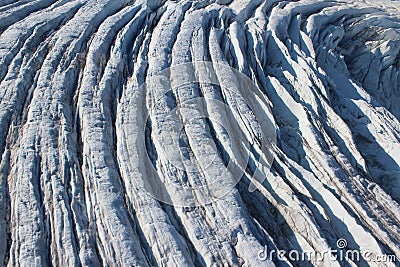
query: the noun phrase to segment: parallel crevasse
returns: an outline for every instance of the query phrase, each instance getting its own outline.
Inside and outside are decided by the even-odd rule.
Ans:
[[[400,5],[395,1],[206,1],[47,1],[32,1],[0,2],[0,245],[0,265],[17,266],[221,266],[302,265],[288,258],[281,262],[276,256],[261,263],[257,253],[266,246],[270,250],[324,251],[335,248],[340,237],[348,240],[347,249],[400,256],[400,156],[399,90],[400,80]],[[203,169],[206,141],[214,142],[218,152],[217,166],[226,166],[230,160],[239,165],[241,155],[235,151],[247,151],[249,158],[241,180],[224,198],[203,206],[181,207],[162,203],[151,196],[146,189],[154,181],[173,182],[182,186],[194,187],[212,180]],[[162,90],[162,80],[150,84],[152,75],[170,67],[173,81],[190,74],[207,81],[211,76],[222,85],[196,83],[172,89],[166,94]],[[256,123],[268,115],[275,119],[277,143],[273,148],[274,161],[270,169],[266,165],[268,155],[258,144],[267,131]],[[209,115],[208,119],[189,120],[196,114],[180,108],[174,115],[174,123],[164,114],[198,97],[206,99],[196,109]],[[235,81],[234,72],[228,73],[221,65],[232,67],[253,81],[255,87],[233,90],[223,87]],[[179,137],[182,150],[176,152],[181,168],[174,165],[163,150],[174,137]],[[173,66],[192,62],[195,72],[191,74]],[[251,184],[260,177],[266,178],[255,192],[249,192]],[[323,266],[344,266],[351,261],[337,262],[324,259]],[[216,73],[203,72],[200,62],[210,62]],[[218,108],[217,101],[230,108],[229,112]],[[362,258],[358,265],[375,265]],[[201,202],[201,195],[193,194],[194,201]],[[230,137],[227,128],[237,134]],[[200,172],[190,172],[195,166]],[[314,259],[309,265],[319,265]]]

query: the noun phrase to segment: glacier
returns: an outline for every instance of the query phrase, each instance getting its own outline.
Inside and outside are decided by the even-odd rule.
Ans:
[[[233,0],[177,1],[155,0],[1,0],[0,8],[0,266],[400,266],[400,2],[392,0],[373,1],[369,0]],[[327,253],[332,257],[299,261],[287,255],[289,251]],[[341,252],[368,252],[368,257],[332,259]],[[393,256],[391,261],[378,260],[384,255]],[[286,251],[286,256],[280,257],[275,251]],[[259,257],[263,253],[272,257]]]

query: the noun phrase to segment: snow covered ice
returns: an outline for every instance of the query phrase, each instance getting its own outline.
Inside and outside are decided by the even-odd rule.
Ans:
[[[0,266],[399,266],[400,249],[400,2],[388,0],[321,1],[313,0],[282,1],[278,0],[137,1],[126,0],[0,0]],[[329,251],[330,257],[300,261],[289,256],[289,251],[322,253]],[[331,257],[346,252],[363,252],[360,259]],[[283,258],[271,252],[280,250],[288,253]]]

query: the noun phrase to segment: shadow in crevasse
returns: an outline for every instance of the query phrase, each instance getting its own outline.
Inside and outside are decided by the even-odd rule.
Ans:
[[[390,51],[396,51],[396,48],[400,40],[388,40],[387,36],[379,36],[379,41],[389,46],[384,48],[389,50],[383,53],[382,52],[382,47],[372,52],[370,47],[365,44],[366,41],[356,40],[357,44],[354,44],[353,36],[345,37],[338,45],[344,57],[343,59],[349,72],[351,78],[361,84],[364,90],[368,92],[373,98],[379,102],[379,106],[385,107],[391,114],[395,116],[397,120],[400,120],[400,107],[398,104],[400,97],[400,86],[399,82],[395,82],[397,76],[392,74],[394,72],[400,73],[400,52],[390,63]],[[370,31],[375,31],[372,27]],[[363,34],[367,35],[368,31]],[[385,39],[385,43],[381,38]]]
[[[182,221],[180,216],[178,215],[176,211],[176,207],[173,206],[169,204],[161,203],[160,201],[160,205],[167,215],[170,220],[171,223],[174,227],[181,237],[183,237],[187,245],[188,251],[193,261],[195,266],[206,266],[205,260],[204,259],[201,254],[195,247],[191,239],[190,238],[188,233]]]
[[[311,262],[306,260],[294,261],[287,257],[291,251],[297,251],[301,256],[304,252],[298,242],[296,234],[292,229],[297,225],[290,225],[283,215],[274,204],[269,201],[261,192],[257,190],[252,193],[248,192],[249,180],[246,176],[238,183],[237,187],[249,213],[256,221],[254,233],[262,245],[267,245],[271,249],[281,250],[285,251],[287,260],[294,266],[313,266]],[[308,190],[312,193],[314,200],[322,205],[330,220],[326,220],[321,214],[317,212],[312,214],[319,228],[319,234],[327,240],[328,244],[333,250],[337,250],[337,239],[345,236],[350,245],[352,250],[360,250],[349,230],[341,218],[338,218],[324,201],[322,197],[312,186],[302,179]],[[297,190],[286,177],[285,171],[275,161],[271,170],[271,173],[280,177],[289,185],[300,201],[307,205],[307,207],[313,211],[319,211],[311,199]],[[280,260],[274,255],[273,261],[278,266],[286,266],[287,263]],[[367,266],[365,260],[360,257],[357,263],[361,266]],[[257,227],[258,223],[270,236],[267,235]],[[343,261],[339,261],[340,265],[346,266],[345,258]],[[301,177],[301,173],[294,173],[298,176]],[[336,230],[332,227],[333,223],[336,226]],[[270,244],[271,238],[275,244]],[[331,255],[338,256],[338,252]],[[340,228],[340,234],[336,231]]]
[[[272,260],[277,266],[290,266],[287,262],[280,260],[274,251],[282,250],[288,253],[292,251],[302,252],[301,248],[296,239],[295,233],[292,228],[277,208],[258,190],[251,192],[248,191],[250,180],[245,174],[237,185],[237,188],[250,216],[253,217],[255,222],[251,223],[251,226],[256,239],[260,242],[261,245],[265,246],[268,259],[271,254]],[[288,261],[295,266],[313,266],[310,261],[292,262]],[[260,260],[260,267],[262,263]]]
[[[399,166],[396,162],[383,148],[377,141],[366,125],[368,122],[354,123],[362,117],[366,118],[361,109],[350,99],[361,99],[361,97],[357,92],[357,90],[351,82],[349,77],[342,77],[338,70],[324,66],[322,68],[334,81],[338,85],[328,98],[327,102],[331,104],[336,113],[344,120],[349,127],[355,139],[357,147],[366,161],[369,172],[368,174],[362,171],[362,167],[344,144],[344,140],[332,129],[327,124],[327,115],[321,103],[322,94],[317,96],[315,90],[309,90],[316,96],[315,98],[320,108],[316,112],[309,104],[302,101],[291,85],[291,84],[283,74],[283,72],[290,64],[281,52],[276,51],[275,58],[279,58],[278,67],[272,67],[272,74],[278,79],[280,83],[294,99],[294,100],[302,105],[322,123],[324,128],[333,139],[340,150],[350,161],[353,167],[364,176],[379,185],[399,203],[400,198],[399,194],[400,190],[399,176],[400,172]],[[266,85],[266,93],[273,102],[282,103],[276,95],[272,85],[267,80]],[[312,124],[321,140],[324,140],[316,125]],[[325,143],[321,142],[321,146],[327,150],[329,149]],[[274,115],[278,118],[282,115],[273,111]],[[303,162],[299,164],[309,170]],[[353,114],[359,114],[359,118],[355,118]],[[293,68],[289,68],[289,72],[292,73]],[[320,74],[317,70],[313,69],[315,73]],[[276,60],[270,62],[276,64]],[[278,119],[277,124],[281,126]],[[277,106],[280,107],[285,105],[283,104]],[[298,164],[299,160],[294,159]],[[277,56],[278,52],[282,54]],[[346,112],[343,107],[348,110]],[[282,147],[284,151],[286,147]],[[289,153],[289,157],[293,158]],[[340,174],[338,177],[344,176]],[[316,91],[318,86],[315,86]]]
[[[269,80],[267,80],[267,87],[266,91],[269,98],[274,104],[272,111],[281,137],[277,140],[278,144],[288,157],[296,162],[311,172],[311,168],[306,158],[306,153],[304,149],[303,134],[300,129],[299,123],[299,119],[284,102],[273,87]],[[284,87],[290,86],[288,82]],[[286,89],[287,91],[291,91],[290,89]]]
[[[360,251],[360,247],[356,242],[354,238],[352,233],[346,224],[344,223],[343,218],[339,218],[333,211],[328,203],[326,203],[322,195],[305,179],[304,180],[301,172],[297,170],[293,165],[290,170],[298,177],[302,178],[302,182],[306,187],[311,194],[313,198],[317,203],[323,207],[325,213],[328,217],[330,221],[328,221],[320,216],[315,216],[318,212],[312,214],[314,218],[317,222],[320,228],[319,232],[328,242],[329,246],[335,250],[337,247],[336,241],[340,238],[346,237],[345,238],[352,250]],[[307,196],[298,191],[295,191],[299,199],[306,204],[308,208],[319,211],[311,208],[316,208]],[[368,266],[367,262],[361,257],[360,258],[357,263],[361,266]],[[282,177],[286,177],[284,170],[281,168],[277,168],[278,172]],[[346,204],[342,202],[341,204],[346,207]],[[353,216],[356,220],[357,220],[357,216]],[[351,213],[349,208],[346,210]],[[290,185],[290,182],[285,182]],[[338,195],[335,196],[340,199]],[[335,229],[331,226],[334,225]],[[296,190],[294,187],[292,190]],[[361,225],[363,224],[359,222]],[[342,261],[345,259],[341,259]],[[339,262],[342,264],[343,262]]]
[[[251,196],[245,183],[242,181],[237,185],[241,195],[250,213],[257,221],[268,232],[280,247],[279,248],[287,251],[292,250],[297,250],[301,251],[300,247],[295,238],[295,234],[281,213],[257,190]],[[258,79],[263,84],[264,92],[273,103],[272,112],[280,131],[280,138],[277,143],[287,155],[306,169],[310,171],[310,167],[307,162],[300,159],[296,159],[291,151],[284,147],[285,143],[285,135],[291,137],[286,131],[293,132],[294,137],[302,135],[299,129],[299,120],[286,105],[278,94],[268,78],[263,78],[264,70],[256,69]],[[274,57],[268,61],[268,66],[263,69],[271,69],[275,77],[296,102],[307,108],[312,115],[321,120],[325,127],[327,126],[323,119],[325,117],[315,112],[311,105],[303,101],[283,74],[283,70],[287,70],[295,76],[296,75],[290,63],[278,48],[279,47],[271,37],[267,47],[274,48]],[[311,185],[304,181],[306,185],[321,205],[328,209],[329,217],[335,221],[335,225],[341,230],[341,234],[347,238],[352,248],[359,249],[348,228],[341,219],[335,216],[318,192],[313,189]],[[336,249],[336,242],[339,238],[329,222],[320,214],[316,213],[315,218],[321,230],[319,231],[322,237],[326,238],[330,247]],[[309,198],[297,190],[291,184],[285,177],[285,173],[282,168],[278,168],[275,161],[274,166],[279,174],[292,189],[300,200],[313,210],[318,210]],[[343,153],[350,157],[352,164],[358,169],[362,168],[348,150]],[[304,152],[301,141],[299,140],[300,145],[294,148],[296,154]],[[344,142],[336,133],[335,137],[335,141]],[[320,145],[327,150],[329,149],[324,142]],[[300,264],[292,262],[293,265],[305,266],[304,262]],[[360,264],[367,265],[364,260],[360,259]],[[316,125],[312,125],[315,129],[317,134],[319,131]],[[298,177],[302,177],[301,172],[296,172]],[[319,134],[320,140],[324,140],[323,136]],[[317,105],[322,106],[321,101]]]
[[[268,78],[262,77],[265,75],[264,70],[258,69],[258,79],[263,82],[263,86],[268,97],[274,104],[272,111],[280,130],[281,137],[278,141],[283,150],[287,156],[311,172],[311,169],[307,161],[304,160],[305,152],[302,146],[301,134],[299,127],[298,119],[285,104],[277,93],[274,87]],[[323,93],[317,96],[315,91],[310,88],[310,92],[314,94],[316,100],[319,108],[316,112],[311,105],[303,101],[294,89],[289,80],[284,76],[283,71],[288,70],[295,78],[296,75],[290,63],[280,50],[274,48],[274,59],[269,60],[267,69],[272,68],[270,74],[276,78],[296,102],[307,108],[308,111],[323,124],[324,128],[333,139],[340,150],[351,161],[351,165],[360,171],[362,167],[344,144],[344,140],[330,127],[327,124],[327,115],[320,99],[324,97]],[[325,138],[320,134],[320,130],[310,121],[321,141]],[[287,144],[297,141],[299,145],[294,149],[290,150]],[[278,47],[275,40],[270,37],[269,46]],[[322,141],[320,144],[322,148],[328,151],[329,147]],[[308,66],[317,74],[319,73],[312,65]],[[314,85],[314,89],[318,90],[318,86]],[[332,101],[325,99],[328,103]],[[294,157],[297,153],[298,157]]]
[[[302,133],[299,126],[299,119],[304,119],[297,117],[282,99],[268,76],[274,77],[293,99],[304,106],[306,105],[302,100],[289,80],[284,76],[284,71],[288,72],[294,77],[296,77],[296,72],[286,57],[290,56],[292,60],[294,52],[289,55],[285,55],[276,40],[270,35],[265,48],[260,47],[259,54],[257,51],[257,58],[260,60],[256,60],[254,54],[248,54],[249,60],[252,64],[248,67],[253,71],[246,70],[250,73],[246,74],[251,77],[251,71],[256,75],[257,83],[261,84],[260,88],[263,92],[273,104],[270,108],[279,132],[278,146],[285,152],[286,156],[298,163],[307,170],[311,171],[311,167],[306,159],[306,154],[303,145]],[[263,56],[261,51],[266,48],[268,52],[268,56]],[[257,61],[264,62],[262,66],[258,65]],[[253,42],[250,37],[249,42]],[[265,62],[262,58],[266,57]]]
[[[368,170],[368,174],[366,178],[371,180],[381,186],[395,201],[400,202],[400,184],[399,182],[400,168],[396,162],[385,150],[379,143],[369,129],[368,124],[373,124],[360,108],[353,100],[365,101],[358,94],[354,84],[350,82],[351,78],[347,77],[343,74],[338,73],[336,69],[325,67],[324,71],[333,78],[335,84],[330,96],[331,103],[334,103],[333,108],[338,115],[345,121],[351,131],[358,149],[366,162]],[[373,99],[374,104],[377,105],[376,101]]]

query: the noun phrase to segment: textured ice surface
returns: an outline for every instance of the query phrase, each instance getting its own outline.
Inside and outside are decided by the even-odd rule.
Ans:
[[[337,239],[346,238],[348,250],[370,251],[375,255],[400,255],[400,87],[400,5],[398,1],[331,1],[225,0],[212,1],[50,0],[20,1],[1,0],[0,8],[0,266],[297,266],[306,264],[288,259],[280,261],[276,256],[263,262],[258,258],[260,250],[324,251],[337,249]],[[209,184],[217,175],[228,179],[233,173],[221,173],[228,161],[240,166],[244,159],[243,176],[224,197],[209,203],[191,189]],[[220,84],[194,83],[171,89],[166,95],[162,83],[149,80],[169,67],[172,84],[188,73],[178,66],[192,62],[198,80],[216,79]],[[261,137],[271,136],[271,130],[262,123],[268,116],[276,122],[276,145],[272,146],[274,161],[270,169],[271,152],[260,143]],[[366,260],[337,262],[327,258],[321,263],[312,260],[309,264],[322,266],[379,265]],[[148,188],[168,183],[187,189],[184,194],[168,189],[155,199]],[[236,88],[238,80],[228,66],[249,77],[254,86]],[[199,62],[211,62],[214,71],[205,70]],[[176,206],[162,203],[165,196]],[[191,101],[201,96],[203,101]]]

